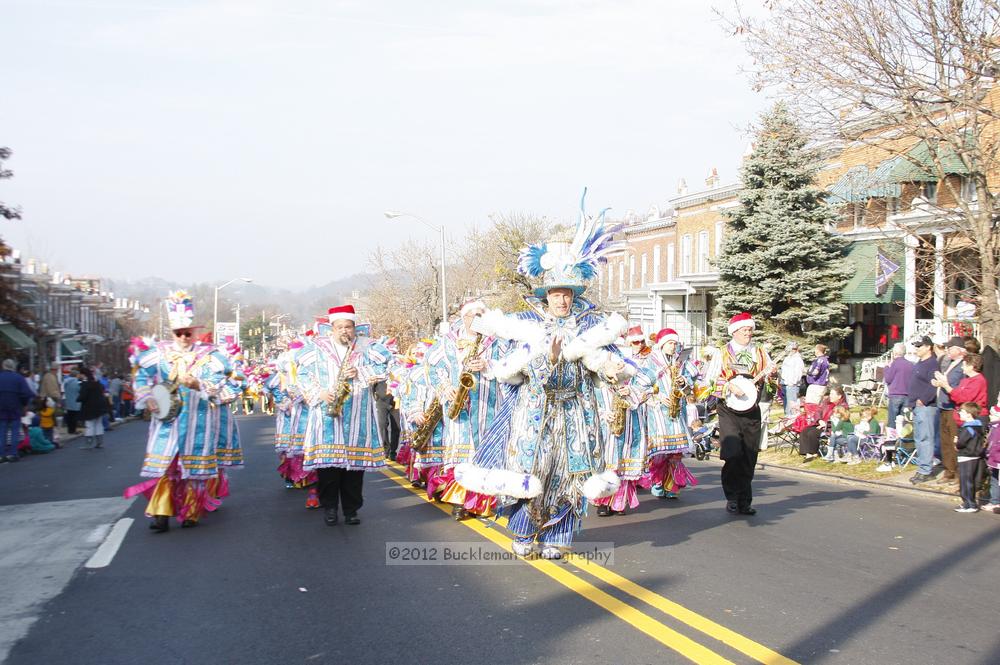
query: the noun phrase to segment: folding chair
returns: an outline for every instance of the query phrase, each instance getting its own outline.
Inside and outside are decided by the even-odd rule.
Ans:
[[[896,442],[895,459],[895,463],[901,470],[909,464],[916,465],[916,455],[917,453],[914,440],[913,438],[901,438]]]
[[[798,453],[798,434],[791,427],[795,420],[794,416],[792,417],[780,417],[769,429],[769,448],[776,450],[786,449],[789,454]]]
[[[884,437],[880,435],[866,435],[859,440],[858,445],[858,453],[863,461],[884,461],[885,455],[883,449],[885,441]]]

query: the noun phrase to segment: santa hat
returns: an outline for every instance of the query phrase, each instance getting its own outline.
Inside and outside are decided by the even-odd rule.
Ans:
[[[728,332],[731,335],[741,328],[748,327],[755,330],[755,323],[751,314],[747,312],[743,312],[735,315],[729,320],[728,327]]]
[[[674,329],[668,328],[663,328],[655,335],[654,344],[657,348],[669,341],[680,342],[679,335]]]
[[[357,318],[355,310],[352,305],[342,305],[344,306],[330,308],[328,311],[329,322],[332,323],[337,320],[342,319],[349,320],[356,323]]]
[[[640,326],[633,326],[627,330],[626,339],[628,342],[643,341],[644,335]]]
[[[460,308],[460,316],[464,316],[472,311],[476,311],[485,312],[487,308],[484,302],[479,298],[467,300]]]
[[[308,330],[303,334],[307,337],[311,337],[315,335],[315,331],[311,329],[309,330]]]

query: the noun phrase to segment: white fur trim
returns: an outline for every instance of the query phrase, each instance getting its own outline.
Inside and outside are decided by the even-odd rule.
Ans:
[[[491,496],[506,496],[518,499],[529,499],[538,496],[542,491],[541,481],[535,475],[514,472],[502,469],[489,469],[469,463],[462,463],[455,467],[455,479],[457,483],[467,490]]]
[[[516,385],[522,383],[523,379],[523,370],[527,367],[531,357],[529,346],[523,346],[511,352],[499,360],[493,362],[490,367],[489,373],[491,377],[501,382]]]
[[[487,311],[477,319],[473,327],[474,330],[487,336],[492,336],[505,339],[537,344],[544,340],[544,328],[536,321],[509,316],[497,309],[487,310]]]
[[[609,497],[615,494],[620,487],[620,480],[618,476],[614,471],[608,470],[588,477],[583,486],[583,494],[587,499],[592,500]]]
[[[622,316],[616,313],[612,314],[571,341],[563,350],[563,357],[570,361],[578,360],[584,357],[587,353],[612,344],[628,330],[628,323]]]
[[[750,327],[751,329],[755,329],[755,323],[753,319],[747,320],[742,320],[732,324],[729,324],[728,329],[729,334],[732,335],[736,331],[744,327]]]

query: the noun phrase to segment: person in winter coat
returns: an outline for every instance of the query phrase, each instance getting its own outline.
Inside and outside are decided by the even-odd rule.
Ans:
[[[33,395],[25,379],[16,370],[16,362],[12,359],[4,359],[0,373],[0,462],[15,462],[19,460],[17,449],[20,438],[21,425],[20,421],[25,409]]]
[[[104,431],[103,418],[109,414],[109,403],[105,390],[101,383],[97,381],[89,368],[82,368],[79,373],[83,379],[80,390],[80,416],[84,423],[84,434],[86,438],[84,449],[102,448]]]
[[[828,346],[818,343],[815,347],[815,358],[806,374],[807,388],[805,402],[812,404],[819,404],[826,390],[827,385],[829,381],[829,372],[830,366],[828,356]]]
[[[1000,515],[1000,403],[990,408],[990,429],[988,437],[986,460],[990,475],[990,502],[987,507]]]
[[[963,421],[959,429],[955,446],[957,453],[957,462],[962,506],[955,509],[956,512],[965,513],[978,512],[979,508],[976,498],[976,490],[981,479],[980,472],[980,462],[985,449],[985,441],[982,424],[978,418],[980,411],[980,406],[972,402],[965,402],[960,409]],[[947,445],[948,441],[942,444]]]

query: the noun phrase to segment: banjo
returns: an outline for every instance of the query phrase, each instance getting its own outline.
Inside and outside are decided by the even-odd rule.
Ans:
[[[727,407],[734,412],[741,413],[749,412],[758,403],[760,395],[757,384],[763,377],[771,372],[775,365],[771,362],[755,376],[743,374],[736,375],[727,382],[729,389],[725,402]],[[735,387],[742,392],[743,396],[739,397],[732,392],[731,387]]]
[[[181,397],[179,393],[177,384],[168,381],[154,385],[151,390],[150,402],[154,407],[151,412],[152,416],[162,422],[170,422],[174,420],[178,414],[183,404]]]

